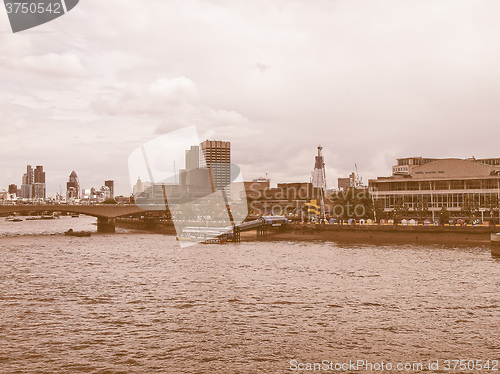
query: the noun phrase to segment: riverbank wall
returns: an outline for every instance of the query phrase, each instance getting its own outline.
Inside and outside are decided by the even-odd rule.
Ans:
[[[490,233],[500,232],[500,226],[421,226],[383,225],[354,225],[289,224],[278,227],[268,227],[264,241],[323,241],[373,243],[380,244],[389,243],[456,244],[485,244],[490,243]],[[172,221],[145,221],[134,219],[117,219],[116,225],[123,228],[146,231],[168,235],[177,235]],[[257,234],[255,230],[241,233],[241,241],[258,241]]]
[[[490,226],[427,226],[375,225],[330,225],[308,224],[291,224],[280,227],[268,228],[266,240],[313,241],[311,240],[346,242],[399,243],[431,243],[482,244],[490,243],[490,234],[500,231],[500,227]],[[242,233],[242,240],[256,240],[256,234],[252,232]]]

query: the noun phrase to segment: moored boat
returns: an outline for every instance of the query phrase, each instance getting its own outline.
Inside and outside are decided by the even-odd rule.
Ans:
[[[500,256],[500,233],[492,233],[490,238],[491,240],[491,247],[490,245],[491,250],[491,254],[495,256]]]
[[[40,220],[43,218],[40,216],[29,216],[31,217],[27,217],[26,220]]]
[[[200,238],[202,237],[184,236],[176,237],[177,242],[178,241],[185,241],[197,243],[202,244],[223,244],[227,242],[227,238],[224,236],[208,238],[206,237]]]
[[[11,222],[19,222],[23,221],[22,219],[12,216],[10,216],[6,218],[6,221]]]
[[[70,229],[64,233],[67,236],[85,237],[89,237],[91,236],[91,232],[87,232],[82,230],[83,231],[73,231],[73,229]]]

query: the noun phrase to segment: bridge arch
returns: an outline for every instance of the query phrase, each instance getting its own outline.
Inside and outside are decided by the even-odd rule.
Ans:
[[[82,214],[97,217],[97,228],[98,232],[115,232],[115,219],[119,217],[134,215],[156,211],[166,211],[165,206],[152,206],[148,209],[141,208],[135,205],[119,205],[111,204],[89,205],[43,204],[38,205],[0,205],[0,215],[17,213],[50,212],[61,212]]]

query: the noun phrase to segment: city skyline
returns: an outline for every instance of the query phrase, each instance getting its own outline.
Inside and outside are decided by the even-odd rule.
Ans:
[[[60,189],[53,194],[47,194],[46,185],[46,174],[42,165],[37,165],[34,170],[31,165],[26,165],[27,172],[22,175],[20,184],[12,182],[8,184],[8,189],[2,188],[0,189],[21,199],[38,200],[42,200],[46,198],[57,198],[57,194],[61,198],[68,200],[82,198],[85,193],[91,191],[97,191],[94,187],[86,188],[81,185],[77,174],[74,170],[70,173],[65,184],[64,190],[60,183]],[[109,191],[109,197],[114,198],[114,180],[107,179],[101,186],[101,190]]]
[[[208,166],[217,159],[222,160],[230,165],[231,161],[230,142],[218,140],[204,140],[200,145],[192,146],[185,151],[184,165],[178,171],[177,178],[182,178],[182,173],[194,168]],[[43,189],[44,197],[55,198],[58,193],[67,199],[72,198],[79,198],[87,190],[95,189],[94,185],[85,184],[83,188],[74,169],[69,176],[69,181],[64,182],[65,188],[60,183],[60,189],[53,193],[47,192],[45,188],[45,175],[44,166],[38,165],[33,169],[27,164],[28,173],[22,174],[22,184],[11,182],[7,184],[6,188],[0,186],[0,189],[12,194],[11,189],[16,188],[18,198],[26,197],[23,191],[24,182],[31,168],[33,186],[43,178]],[[365,179],[367,187],[368,181],[380,178],[386,179],[398,174],[407,174],[407,169],[401,170],[405,160],[416,159],[423,163],[442,160],[469,160],[490,165],[499,165],[500,158],[487,158],[481,159],[473,156],[464,158],[454,157],[433,158],[418,156],[397,158],[398,165],[393,166],[380,175]],[[363,176],[358,174],[356,164],[349,174],[340,176],[326,185],[328,190],[336,190],[351,186],[361,186]],[[274,186],[282,183],[305,183],[309,182],[315,185],[323,183],[323,175],[318,179],[317,171],[320,164],[324,163],[324,157],[316,155],[311,163],[313,165],[308,180],[290,180],[284,181],[268,179],[267,172],[265,176]],[[136,183],[125,182],[126,188],[130,187],[129,192],[115,194],[115,180],[106,179],[103,183],[96,183],[95,186],[99,186],[109,189],[110,197],[121,196],[127,197],[135,194],[134,190]],[[224,169],[222,178],[215,175],[214,184],[227,185],[230,181],[230,166],[228,170]],[[207,151],[208,144],[212,144],[213,150],[208,149],[209,152],[217,152],[217,156],[205,160],[202,152]],[[220,150],[215,149],[227,146],[227,155],[219,155]],[[260,177],[246,178],[245,182],[255,181],[264,178],[262,174]],[[76,194],[69,196],[70,187],[75,188]],[[317,147],[322,151],[324,147]],[[141,182],[139,177],[137,181]],[[216,163],[217,167],[221,166]]]
[[[490,1],[480,3],[441,1],[430,4],[416,1],[342,2],[237,2],[200,2],[129,4],[111,0],[105,3],[88,0],[64,17],[12,38],[6,12],[0,17],[0,28],[10,33],[2,34],[0,70],[4,82],[0,102],[0,119],[4,129],[0,150],[0,185],[7,186],[30,159],[47,166],[51,178],[62,181],[72,169],[78,170],[81,180],[93,186],[110,177],[116,181],[118,195],[127,193],[127,157],[135,148],[158,135],[191,125],[197,126],[201,137],[224,139],[233,143],[233,157],[250,180],[267,172],[273,181],[309,180],[311,150],[320,143],[324,148],[328,186],[334,185],[336,178],[351,174],[355,163],[366,180],[383,174],[397,157],[424,155],[431,157],[495,157],[499,115],[496,108],[500,79],[497,35],[500,27],[494,18],[500,4]],[[156,28],[130,27],[129,21],[138,17]],[[121,10],[120,17],[108,17],[118,6]],[[58,190],[59,184],[46,186],[50,194]],[[181,40],[163,35],[184,35]]]

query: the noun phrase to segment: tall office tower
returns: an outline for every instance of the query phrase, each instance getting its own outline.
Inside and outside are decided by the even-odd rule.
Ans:
[[[210,140],[205,140],[201,145],[202,155],[204,159],[204,164],[209,167],[211,172],[214,190],[225,190],[227,195],[230,196],[231,171],[230,142]]]
[[[105,187],[108,187],[110,192],[110,198],[113,199],[114,197],[114,181],[112,180],[109,180],[105,181]]]
[[[200,147],[198,146],[191,146],[191,148],[190,149],[185,151],[185,163],[186,161],[185,169],[188,170],[198,169],[200,166]]]
[[[46,188],[45,173],[43,170],[43,166],[37,166],[34,171],[34,182],[32,185],[32,197],[38,199],[45,199],[46,195]]]
[[[32,167],[29,165],[27,165],[27,172],[23,175],[22,179],[21,192],[21,197],[24,198],[28,198],[28,199],[32,198],[32,187],[34,176]]]
[[[78,177],[75,171],[72,171],[69,177],[69,181],[67,183],[67,198],[68,200],[72,199],[76,199],[80,198],[80,189]]]

